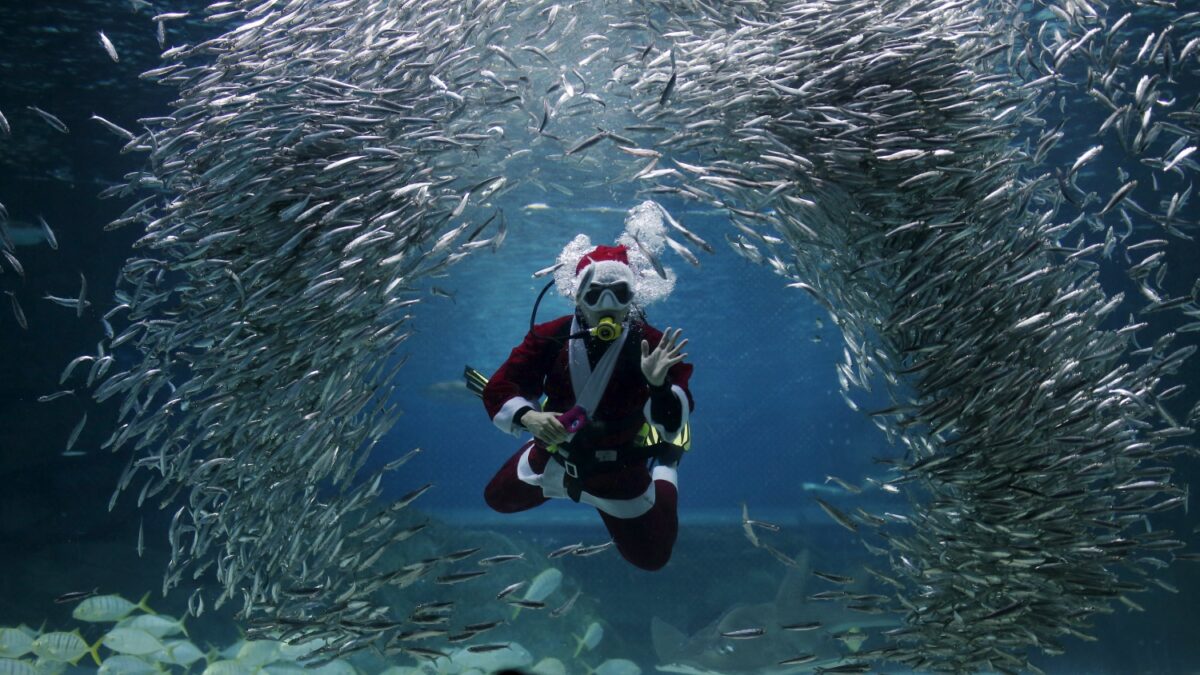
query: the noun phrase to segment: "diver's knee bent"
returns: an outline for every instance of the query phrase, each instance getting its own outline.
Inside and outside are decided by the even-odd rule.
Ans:
[[[512,513],[523,509],[523,505],[517,504],[512,498],[506,498],[504,483],[498,475],[485,487],[484,494],[484,499],[488,506],[495,511],[502,513]]]
[[[660,550],[653,550],[633,555],[625,555],[626,560],[635,566],[645,571],[657,571],[663,568],[669,562],[672,553],[673,545]]]

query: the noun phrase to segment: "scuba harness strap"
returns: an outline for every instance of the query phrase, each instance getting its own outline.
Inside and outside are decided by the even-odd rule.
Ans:
[[[576,479],[580,476],[586,476],[598,467],[613,466],[618,459],[623,463],[654,460],[661,464],[676,464],[691,447],[691,433],[690,424],[686,424],[670,438],[664,438],[654,426],[647,422],[642,425],[633,443],[619,450],[579,450],[560,453],[558,446],[546,447],[553,459],[563,465],[569,476]],[[468,365],[464,368],[464,376],[469,390],[481,397],[488,378],[476,369]],[[599,425],[613,422],[594,422]]]
[[[663,437],[649,422],[643,424],[636,438],[630,445],[619,449],[575,450],[558,446],[546,447],[553,459],[564,466],[567,476],[568,495],[576,502],[579,498],[581,477],[585,477],[601,469],[654,460],[660,464],[677,464],[691,445],[691,434],[690,425],[686,424],[669,440]],[[543,298],[555,282],[551,280],[540,292],[533,306],[528,334],[557,342],[561,347],[571,340],[593,336],[607,343],[619,337],[625,327],[614,322],[607,324],[603,323],[590,329],[571,333],[570,327],[563,331],[564,335],[539,336],[534,332],[537,311]],[[467,389],[481,397],[489,378],[467,364],[464,371]]]

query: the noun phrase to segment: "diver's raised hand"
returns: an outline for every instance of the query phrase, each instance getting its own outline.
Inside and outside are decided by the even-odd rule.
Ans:
[[[538,439],[549,445],[559,444],[569,439],[566,429],[556,417],[561,413],[544,412],[530,410],[520,417],[520,423]]]
[[[641,369],[647,381],[653,386],[663,386],[668,370],[675,365],[683,361],[688,355],[680,351],[688,343],[687,339],[679,341],[681,329],[675,329],[673,333],[669,326],[664,332],[661,340],[654,350],[650,350],[648,341],[643,339],[641,343]]]

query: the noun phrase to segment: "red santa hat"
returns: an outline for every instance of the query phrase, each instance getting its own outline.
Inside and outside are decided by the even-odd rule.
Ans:
[[[575,266],[574,296],[576,300],[593,284],[603,284],[608,285],[625,282],[631,291],[637,291],[637,278],[630,264],[626,247],[622,245],[613,246],[599,245],[583,255]]]
[[[577,276],[582,272],[584,268],[593,263],[603,261],[614,261],[629,267],[629,261],[626,247],[622,245],[612,246],[598,245],[589,252],[582,256],[576,266],[575,272]]]

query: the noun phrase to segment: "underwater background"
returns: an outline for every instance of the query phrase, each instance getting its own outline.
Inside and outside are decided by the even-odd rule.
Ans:
[[[789,577],[789,569],[849,570],[870,555],[819,507],[814,497],[880,512],[907,510],[907,503],[864,480],[890,477],[884,460],[902,456],[864,411],[889,405],[882,393],[860,395],[855,411],[841,398],[835,365],[843,360],[843,339],[822,306],[764,266],[752,264],[723,244],[727,215],[668,195],[655,198],[718,250],[695,268],[677,257],[667,261],[679,278],[671,298],[648,309],[647,320],[657,328],[681,327],[690,342],[693,444],[680,466],[679,537],[669,566],[655,573],[639,572],[610,550],[594,556],[547,559],[546,553],[573,543],[600,544],[609,539],[593,509],[561,500],[520,515],[493,514],[482,501],[483,487],[519,442],[496,431],[479,402],[461,383],[465,364],[490,375],[522,338],[543,279],[533,279],[578,232],[608,244],[620,234],[626,211],[642,200],[632,187],[559,179],[548,165],[537,183],[529,182],[492,200],[506,215],[510,232],[503,246],[472,255],[429,284],[396,359],[409,355],[391,399],[404,413],[376,447],[363,471],[368,472],[420,448],[399,477],[386,477],[381,499],[397,499],[420,485],[435,484],[414,506],[432,525],[411,540],[414,553],[482,547],[477,556],[524,552],[524,559],[497,568],[491,586],[534,577],[553,567],[564,575],[546,602],[557,608],[579,591],[574,607],[560,619],[526,611],[487,637],[520,644],[531,656],[512,663],[528,670],[555,657],[567,673],[629,675],[665,664],[651,636],[657,619],[700,644],[707,628],[739,608],[771,606],[810,595],[821,583]],[[95,114],[133,129],[137,119],[168,114],[175,92],[138,77],[160,63],[150,16],[167,10],[203,14],[204,3],[0,0],[0,104],[13,133],[0,137],[0,199],[7,208],[24,276],[5,268],[0,287],[18,298],[29,328],[20,328],[4,297],[0,306],[0,627],[80,632],[91,646],[111,625],[73,618],[74,603],[54,601],[65,593],[95,589],[137,602],[146,592],[153,610],[181,618],[193,589],[220,586],[210,573],[185,582],[162,597],[163,573],[171,556],[166,534],[176,508],[137,507],[134,489],[109,502],[129,455],[100,449],[117,419],[120,400],[97,403],[82,392],[40,404],[37,399],[58,390],[63,366],[106,338],[98,317],[112,307],[117,276],[141,233],[135,228],[104,230],[134,199],[96,197],[143,164],[141,156],[120,153],[124,142],[87,118]],[[1200,596],[1200,564],[1184,560],[1157,573],[1172,589],[1155,586],[1137,597],[1138,609],[1122,605],[1092,618],[1094,642],[1067,637],[1063,656],[1033,655],[1032,662],[1049,673],[1200,673],[1196,601]],[[228,606],[186,620],[190,640],[213,661],[235,657],[246,627]],[[883,642],[873,631],[899,625],[868,614],[857,619],[868,640],[846,639],[856,621],[815,604],[811,616],[842,627],[823,636],[822,648],[850,655]],[[1200,273],[1200,247],[1175,241],[1168,252],[1184,294]],[[788,567],[744,536],[743,507],[751,518],[780,526],[758,535],[807,568]],[[414,657],[361,652],[345,659],[361,672],[421,665]],[[1073,119],[1055,153],[1077,156],[1096,142],[1082,131],[1098,121]],[[171,44],[202,40],[220,31],[198,19],[169,23]],[[467,585],[425,586],[408,600],[472,602]],[[1196,550],[1195,518],[1179,509],[1155,517]],[[45,294],[73,297],[83,274],[91,307],[79,313],[42,299]],[[539,322],[566,314],[570,305],[553,293],[539,307]],[[1175,481],[1186,486],[1198,474],[1194,457],[1177,461]],[[47,672],[94,672],[90,655],[74,665],[42,663]],[[59,134],[25,107],[51,111],[71,129]],[[1102,269],[1101,282],[1110,293],[1123,290],[1121,273]],[[1200,386],[1200,364],[1187,362],[1177,381]],[[778,672],[748,656],[733,672]],[[95,37],[99,29],[121,50],[114,64]],[[39,238],[39,216],[55,229],[57,249]],[[711,635],[708,643],[753,652],[756,641],[722,642]],[[67,457],[63,449],[85,412],[87,420]],[[138,356],[115,349],[117,366],[132,367]],[[603,625],[603,639],[582,644],[591,624]],[[478,662],[481,672],[506,665],[499,656]],[[849,492],[830,475],[864,491],[848,503]],[[1097,162],[1087,169],[1104,177],[1114,170]],[[879,666],[883,672],[908,672],[901,666]]]

